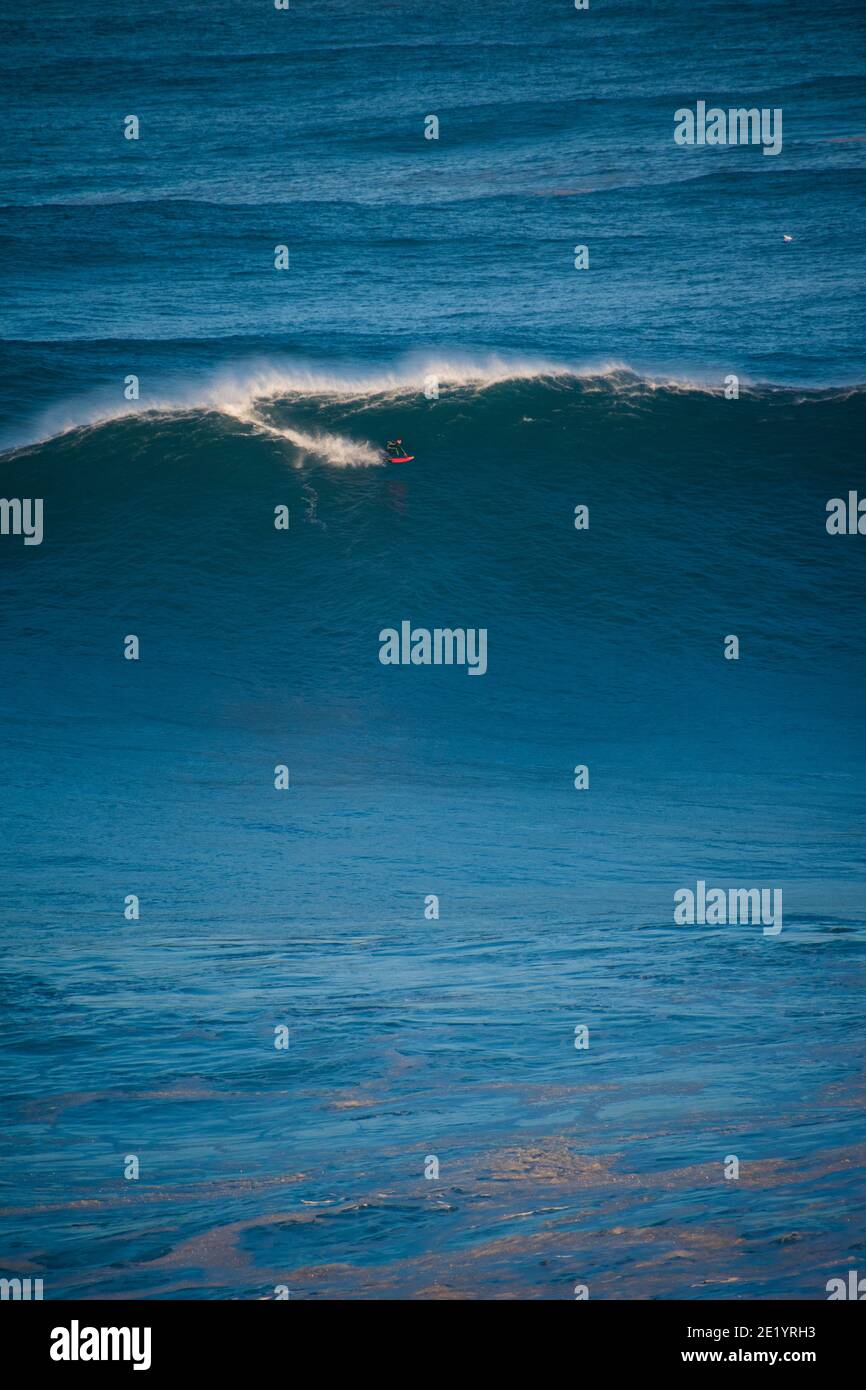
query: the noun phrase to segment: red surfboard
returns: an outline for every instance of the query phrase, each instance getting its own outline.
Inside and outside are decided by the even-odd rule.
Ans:
[[[415,456],[404,456],[396,457],[388,455],[389,462],[397,464],[413,461]]]

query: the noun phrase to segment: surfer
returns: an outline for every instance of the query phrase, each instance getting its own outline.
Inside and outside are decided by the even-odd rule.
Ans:
[[[389,440],[385,447],[385,451],[388,461],[397,464],[408,463],[414,461],[414,455],[409,454],[400,437],[393,440]]]

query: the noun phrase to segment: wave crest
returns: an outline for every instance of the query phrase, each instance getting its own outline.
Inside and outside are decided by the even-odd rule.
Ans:
[[[6,449],[38,444],[63,434],[123,419],[217,412],[255,430],[286,441],[302,455],[313,455],[335,466],[373,466],[382,462],[382,450],[368,441],[273,420],[267,411],[277,405],[290,409],[293,403],[322,408],[336,404],[352,412],[424,398],[434,380],[440,393],[481,392],[506,382],[546,381],[553,389],[580,382],[584,390],[608,391],[615,395],[649,391],[723,393],[726,371],[685,374],[639,372],[624,361],[609,360],[577,365],[535,356],[489,354],[444,356],[413,354],[391,368],[331,369],[296,361],[255,359],[222,368],[193,382],[167,381],[160,391],[150,391],[135,405],[104,392],[71,398],[44,411],[25,432],[25,436],[4,443]],[[751,383],[745,373],[738,373],[741,390],[792,391],[798,388]]]

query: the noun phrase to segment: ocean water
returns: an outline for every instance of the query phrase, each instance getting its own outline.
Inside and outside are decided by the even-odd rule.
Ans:
[[[866,128],[862,6],[784,3],[450,4],[152,4],[114,11],[88,0],[4,14],[3,85],[17,93],[4,118],[0,220],[0,495],[44,499],[43,543],[0,535],[2,808],[0,1276],[40,1277],[53,1298],[457,1298],[602,1299],[825,1298],[827,1280],[864,1264],[864,631],[865,538],[827,533],[827,501],[866,491],[863,252]],[[697,102],[783,109],[783,151],[676,146],[674,111]],[[402,624],[487,631],[487,668],[381,664],[380,632]],[[675,893],[697,885],[781,890],[783,927],[675,922]],[[416,462],[388,466],[381,445],[400,434]]]

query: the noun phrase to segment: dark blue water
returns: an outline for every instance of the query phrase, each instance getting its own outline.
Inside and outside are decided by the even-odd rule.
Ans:
[[[0,1274],[43,1277],[46,1297],[374,1297],[570,1297],[579,1282],[596,1298],[814,1298],[864,1255],[864,979],[863,536],[827,534],[827,501],[866,487],[863,253],[866,132],[862,8],[854,4],[488,5],[145,5],[111,15],[92,1],[10,17],[0,63],[18,95],[5,117],[0,219],[2,496],[44,498],[43,544],[2,535],[2,1093]],[[673,111],[697,101],[784,109],[784,149],[677,147]],[[380,631],[412,625],[487,630],[488,670],[380,663]],[[697,883],[782,890],[785,922],[778,936],[754,922],[676,925],[673,894]],[[400,434],[417,461],[386,466],[381,445]],[[128,114],[140,116],[140,140],[122,138]]]

